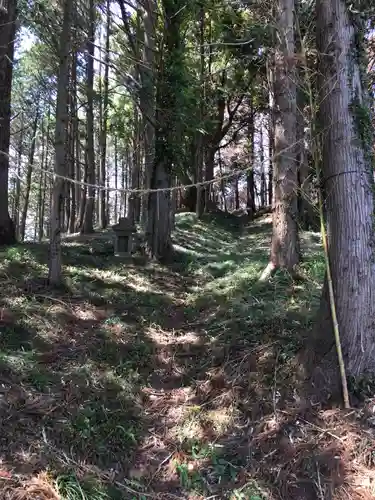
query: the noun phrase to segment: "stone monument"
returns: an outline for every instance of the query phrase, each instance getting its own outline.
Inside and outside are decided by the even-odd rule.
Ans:
[[[114,241],[114,252],[115,256],[122,257],[126,257],[131,255],[132,247],[132,242],[133,234],[137,232],[135,225],[131,222],[129,218],[125,217],[119,219],[119,223],[111,227],[115,234]]]

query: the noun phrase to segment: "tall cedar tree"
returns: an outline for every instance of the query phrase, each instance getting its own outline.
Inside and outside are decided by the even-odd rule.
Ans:
[[[146,246],[149,256],[158,259],[168,258],[172,250],[170,213],[171,207],[171,197],[168,189],[171,185],[172,169],[176,161],[176,151],[179,134],[179,122],[177,105],[179,94],[182,90],[179,85],[182,59],[181,32],[181,27],[184,3],[180,0],[164,0],[165,24],[163,54],[157,87],[157,105],[156,122],[157,126],[155,144],[155,156],[150,177],[150,188],[165,190],[149,194],[146,235],[147,239]]]
[[[269,273],[278,268],[284,268],[292,273],[299,261],[298,229],[297,222],[297,202],[298,180],[296,158],[296,82],[294,16],[294,0],[278,0],[276,8],[276,23],[277,29],[274,62],[273,89],[274,93],[273,102],[274,161],[273,166],[273,231],[270,264],[261,278],[265,279]]]
[[[95,45],[95,7],[94,0],[89,0],[88,17],[88,31],[86,69],[86,83],[87,95],[86,118],[86,157],[87,181],[89,184],[87,191],[87,196],[81,232],[85,234],[94,233],[93,225],[94,221],[95,191],[94,186],[96,182],[95,169],[94,131],[94,67]]]
[[[11,99],[14,46],[16,27],[16,16],[17,2],[14,0],[9,0],[2,3],[0,10],[0,113],[0,244],[5,245],[11,244],[15,242],[15,231],[13,222],[9,216],[8,195],[9,152],[10,140]]]
[[[319,56],[319,116],[320,128],[325,131],[322,147],[322,183],[324,188],[330,263],[344,357],[348,374],[352,376],[361,376],[369,372],[375,373],[375,306],[374,229],[373,173],[371,157],[371,147],[373,136],[367,89],[365,82],[366,62],[363,40],[364,27],[350,10],[346,0],[317,0],[316,12],[317,18],[317,45]],[[326,335],[333,330],[327,298],[327,286],[324,286],[317,330],[318,334],[314,365],[318,363],[316,356],[324,357],[320,364],[326,388],[329,384],[326,379],[330,371],[333,349],[333,335]]]
[[[53,184],[51,211],[50,231],[49,268],[49,281],[51,285],[59,285],[62,279],[61,268],[61,224],[62,212],[64,204],[64,181],[61,176],[66,176],[66,142],[68,118],[67,112],[69,73],[69,59],[71,48],[71,34],[72,18],[73,0],[65,0],[64,5],[63,24],[59,42],[59,68],[57,88],[56,122],[55,127],[55,152],[54,171],[56,175]]]

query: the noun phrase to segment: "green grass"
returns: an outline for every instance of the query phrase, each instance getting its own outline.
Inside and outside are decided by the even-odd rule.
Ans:
[[[11,313],[12,318],[1,326],[0,345],[0,362],[7,390],[13,387],[14,399],[6,406],[3,422],[4,448],[10,448],[4,464],[13,470],[28,468],[30,458],[19,451],[29,449],[38,469],[52,471],[56,489],[64,500],[142,499],[147,494],[154,498],[164,498],[162,491],[167,491],[182,499],[194,494],[219,498],[257,500],[267,498],[274,487],[266,476],[252,477],[253,459],[243,445],[244,437],[251,427],[274,412],[275,394],[284,387],[288,392],[293,378],[289,365],[302,345],[311,325],[318,305],[324,266],[318,234],[303,234],[304,257],[298,282],[280,271],[267,283],[259,283],[258,278],[268,260],[271,227],[262,219],[246,227],[234,216],[205,216],[201,221],[191,214],[179,214],[174,237],[177,258],[168,266],[115,259],[110,252],[92,253],[83,242],[67,241],[63,250],[65,287],[54,291],[45,289],[47,246],[34,244],[20,245],[0,251],[0,276],[6,284],[1,297],[1,306]]]
[[[68,473],[61,475],[56,478],[56,490],[63,500],[109,500],[110,498],[109,494],[100,482],[92,478],[90,479],[80,480],[73,471]]]

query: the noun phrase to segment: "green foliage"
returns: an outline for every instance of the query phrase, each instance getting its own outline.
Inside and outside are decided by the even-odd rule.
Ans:
[[[366,102],[362,102],[357,94],[353,99],[351,105],[351,110],[356,133],[363,149],[365,154],[365,158],[371,162],[372,160],[372,148],[374,136],[373,123],[372,124],[371,114],[370,110]]]
[[[188,491],[200,491],[203,483],[201,475],[197,471],[193,471],[189,470],[188,464],[183,463],[181,464],[176,464],[176,470],[178,474],[180,479],[180,483],[183,488]]]
[[[79,449],[84,449],[86,441],[94,445],[92,452],[103,460],[107,460],[111,457],[118,457],[124,454],[125,449],[129,453],[136,444],[138,439],[138,430],[135,421],[132,421],[126,408],[116,407],[117,408],[105,407],[102,401],[93,401],[85,405],[70,419],[67,430],[68,430],[72,441]]]
[[[267,497],[263,494],[255,482],[240,489],[233,490],[229,500],[266,500]]]
[[[125,475],[118,483],[99,474],[96,480],[80,476],[80,470],[71,470],[69,463],[61,472],[61,457],[63,453],[77,461],[92,464],[92,470],[109,470],[115,464],[126,470],[136,467],[139,450],[155,434],[159,435],[160,412],[173,411],[165,453],[171,453],[171,460],[162,467],[172,467],[178,478],[178,494],[182,497],[197,494],[207,497],[215,492],[221,498],[251,500],[267,498],[256,478],[250,482],[242,473],[252,471],[252,461],[235,443],[243,444],[244,432],[242,423],[257,404],[268,405],[272,398],[276,371],[277,389],[290,375],[290,363],[301,346],[318,305],[324,270],[319,233],[302,233],[302,242],[306,257],[300,269],[303,279],[297,281],[285,273],[278,273],[267,283],[259,285],[258,278],[268,259],[270,224],[261,219],[248,226],[231,214],[208,214],[201,219],[192,214],[177,214],[174,238],[177,261],[166,267],[153,263],[145,266],[110,258],[97,258],[89,253],[85,245],[74,240],[64,245],[64,256],[69,288],[61,291],[19,290],[17,283],[26,270],[35,284],[46,272],[47,246],[33,244],[5,249],[1,252],[0,275],[16,278],[4,292],[4,302],[17,317],[16,323],[2,328],[0,362],[2,373],[24,391],[14,403],[18,419],[4,419],[4,440],[44,449],[43,435],[51,444],[50,467],[57,474],[56,487],[63,500],[140,498],[155,493],[149,484],[150,476]],[[205,389],[215,368],[223,372],[225,388],[199,401],[175,401],[176,394]],[[257,370],[250,370],[246,363],[250,353],[257,353]],[[221,398],[233,385],[241,390],[240,397]],[[172,381],[177,390],[163,389]],[[263,368],[261,358],[271,363]],[[144,448],[146,459],[154,460]],[[198,342],[190,341],[195,334]],[[275,415],[271,406],[269,416]]]
[[[70,472],[70,473],[58,476],[56,480],[56,489],[63,500],[109,500],[110,498],[101,484],[96,480],[92,479],[80,480],[74,472]]]

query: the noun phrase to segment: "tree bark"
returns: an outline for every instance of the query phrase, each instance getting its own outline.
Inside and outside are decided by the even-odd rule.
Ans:
[[[330,264],[343,351],[348,375],[359,376],[375,372],[375,299],[374,236],[373,215],[374,211],[373,190],[374,186],[371,159],[371,148],[373,133],[367,92],[360,63],[364,56],[364,49],[360,40],[360,21],[354,23],[353,14],[344,0],[318,0],[316,9],[317,19],[317,44],[319,56],[319,122],[325,133],[323,144],[323,160],[322,173],[325,193],[329,193],[325,200]],[[317,344],[321,344],[322,336],[333,340],[331,323],[319,322]],[[326,316],[327,304],[325,289],[322,298],[320,317]]]
[[[298,172],[298,217],[299,225],[302,230],[317,230],[317,215],[314,211],[313,200],[314,196],[313,191],[310,168],[308,160],[308,152],[305,145],[304,118],[302,112],[297,111],[297,153],[296,157]],[[297,107],[300,111],[303,107],[303,102]]]
[[[143,38],[144,45],[143,56],[144,63],[139,68],[142,87],[140,95],[140,102],[143,120],[142,128],[144,132],[143,138],[144,140],[144,154],[145,158],[144,165],[144,180],[143,187],[147,190],[150,186],[150,181],[155,155],[155,52],[155,41],[157,4],[155,0],[145,0],[143,10],[143,25],[144,23]],[[147,220],[148,195],[147,194],[142,197],[142,225],[146,228]]]
[[[142,115],[141,117],[138,108],[134,105],[133,155],[132,153],[131,189],[139,189],[142,183],[142,149],[143,135],[141,131],[142,127],[148,118],[145,114],[147,112],[141,107],[148,106],[148,101],[153,94],[154,90],[147,84],[147,88],[142,87],[145,80],[144,73],[144,69],[142,64],[136,64],[136,77],[140,78],[141,84],[140,100]],[[140,5],[137,10],[136,38],[134,46],[135,57],[137,61],[141,61],[142,56],[141,49],[141,41],[145,31],[141,26],[141,20],[144,13]],[[141,210],[141,199],[139,195],[131,193],[129,197],[129,217],[134,224],[140,222]],[[145,95],[151,92],[151,96]]]
[[[205,149],[205,181],[210,181],[214,179],[215,157],[220,143],[219,143],[214,146],[207,146]]]
[[[22,111],[21,116],[20,125],[21,129],[19,135],[18,149],[17,170],[17,175],[15,189],[14,209],[12,217],[15,227],[15,232],[16,238],[19,238],[20,214],[21,185],[21,178],[22,160],[24,144],[24,114]]]
[[[110,192],[110,179],[109,175],[106,175],[106,200],[105,204],[106,212],[106,225],[108,226],[111,222],[111,211]]]
[[[40,242],[42,238],[40,236],[41,217],[42,209],[43,197],[44,183],[44,179],[46,175],[44,171],[45,158],[46,150],[46,146],[48,139],[45,134],[45,121],[46,120],[42,119],[41,124],[41,150],[40,167],[38,191],[37,200],[37,205],[35,217],[36,222],[35,227],[35,235],[34,240]]]
[[[61,217],[64,201],[64,181],[60,176],[66,175],[65,169],[66,151],[66,133],[68,117],[67,112],[68,87],[69,79],[69,59],[71,44],[71,32],[73,0],[65,0],[63,24],[59,44],[59,66],[57,96],[55,136],[55,160],[54,171],[56,175],[53,185],[51,211],[50,234],[49,263],[49,283],[52,285],[58,285],[62,282],[61,263]]]
[[[13,66],[14,44],[16,29],[16,14],[17,4],[16,0],[10,0],[5,8],[0,9],[0,116],[0,245],[8,245],[12,244],[16,241],[14,225],[9,215],[8,183],[9,165],[10,129],[11,109],[11,93]]]
[[[307,151],[305,144],[306,140],[305,127],[305,112],[306,102],[304,86],[306,69],[302,64],[298,64],[296,73],[298,85],[297,91],[296,128],[296,159],[298,175],[298,222],[301,229],[308,230],[313,227],[314,223],[311,195],[311,184]],[[296,42],[296,52],[300,54],[303,53],[303,50],[300,32],[297,30],[295,38]],[[296,0],[295,5],[297,18],[300,14],[300,2]]]
[[[139,189],[140,185],[141,164],[140,157],[140,144],[141,140],[140,127],[140,119],[138,110],[135,106],[134,111],[133,152],[132,157],[131,182],[131,189]],[[129,197],[129,214],[128,216],[133,223],[139,222],[140,218],[140,197],[136,194],[132,193]]]
[[[238,176],[235,180],[235,195],[234,200],[235,210],[239,210],[240,206],[239,193],[239,181]]]
[[[160,260],[167,259],[170,255],[172,249],[170,216],[171,204],[170,193],[161,191],[156,193],[150,193],[148,205],[149,205],[147,224],[148,233],[147,234],[147,248],[149,256]],[[153,170],[153,174],[151,180],[151,189],[160,189],[169,188],[171,180],[169,171],[170,167],[166,159],[157,156],[155,160],[156,163]],[[158,153],[162,148],[157,144],[156,152]]]
[[[170,219],[171,231],[174,231],[176,227],[176,223],[175,225],[176,219],[175,219],[177,208],[177,190],[173,190],[171,193],[171,202]],[[172,181],[172,186],[175,187],[177,186],[177,178],[175,177]]]
[[[32,176],[34,161],[36,142],[36,138],[39,120],[39,116],[40,112],[38,104],[35,116],[31,133],[32,133],[29,152],[28,163],[26,177],[26,188],[24,196],[24,203],[22,211],[21,221],[20,226],[20,238],[23,242],[25,238],[26,223],[29,204],[31,186]]]
[[[72,78],[72,110],[74,113],[74,117],[72,117],[73,125],[74,155],[74,169],[75,167],[74,179],[78,182],[80,182],[82,177],[81,172],[81,145],[79,135],[79,131],[80,121],[78,116],[77,101],[78,103],[77,88],[77,69],[78,61],[77,52],[73,52],[72,73],[71,80]],[[73,231],[80,231],[81,227],[81,220],[80,213],[81,215],[82,195],[84,188],[78,183],[71,186],[74,188],[74,196],[72,195],[75,201],[75,205],[74,216],[74,224]]]
[[[268,136],[269,142],[269,156],[268,179],[268,203],[272,208],[273,202],[273,153],[274,135],[273,120],[271,115],[270,114],[269,123],[269,132]]]
[[[70,150],[69,153],[69,162],[70,170],[69,177],[76,180],[76,175],[79,168],[78,144],[77,137],[78,133],[77,100],[77,53],[75,50],[72,55],[71,75],[70,96],[70,116],[69,139]],[[70,206],[69,208],[68,233],[74,233],[76,225],[77,207],[77,195],[78,191],[76,183],[69,183],[68,186]]]
[[[200,128],[203,128],[205,109],[205,50],[204,44],[205,40],[204,34],[205,28],[205,15],[204,4],[203,1],[200,5],[199,34],[200,58],[200,85],[199,108],[199,112]],[[204,131],[197,131],[196,165],[196,182],[198,183],[196,201],[196,214],[199,219],[202,216],[204,211],[204,200],[202,196],[203,186],[198,185],[203,181],[203,176],[205,152]],[[213,166],[212,168],[212,177],[213,175]],[[206,204],[206,210],[207,208],[207,202]]]
[[[87,53],[87,70],[86,75],[87,95],[86,128],[87,137],[86,141],[87,155],[87,181],[90,185],[87,189],[87,196],[81,232],[84,234],[94,233],[94,229],[93,225],[95,202],[95,190],[94,186],[96,182],[95,169],[94,129],[94,66],[95,44],[95,9],[94,0],[89,0],[89,13]]]
[[[106,183],[106,165],[107,143],[107,130],[109,99],[109,76],[110,54],[110,35],[111,23],[110,0],[107,0],[106,9],[106,33],[105,50],[104,69],[103,92],[103,114],[101,126],[101,136],[100,134],[101,149],[99,177],[99,182],[100,186],[104,187]],[[99,193],[99,225],[101,229],[105,229],[108,225],[106,207],[106,192],[103,188]]]
[[[264,158],[264,152],[263,129],[263,123],[261,123],[260,128],[260,169],[261,173],[260,184],[260,194],[261,206],[263,209],[266,205],[267,190],[266,181],[265,169]]]
[[[222,195],[223,204],[224,208],[224,211],[227,212],[227,203],[225,189],[225,184],[224,180],[221,180],[220,184]],[[220,177],[224,176],[223,175],[222,163],[221,150],[219,150],[218,158],[220,173]]]
[[[115,135],[114,138],[114,158],[115,178],[115,194],[114,211],[114,215],[115,223],[117,223],[118,219],[118,156],[117,135]]]
[[[283,268],[292,273],[299,261],[299,248],[297,218],[297,191],[298,181],[295,155],[296,129],[296,97],[294,23],[294,0],[279,0],[276,11],[276,22],[278,33],[275,51],[274,98],[274,144],[273,183],[274,198],[273,215],[273,233],[271,251],[271,265],[272,269]]]
[[[248,147],[249,157],[249,166],[250,168],[247,173],[247,213],[250,218],[253,218],[256,210],[255,201],[255,192],[254,169],[255,158],[254,141],[254,125],[255,115],[253,109],[253,105],[251,101],[250,110],[248,130],[249,137],[248,138],[249,143]]]
[[[77,199],[78,201],[78,213],[75,230],[77,231],[81,231],[83,224],[85,209],[86,205],[87,191],[87,187],[82,185],[79,187]],[[84,160],[83,177],[81,173],[80,165],[76,165],[76,179],[80,181],[87,182],[87,173],[88,169],[87,164],[87,152],[85,149],[84,154]],[[77,157],[80,158],[80,155]]]
[[[45,135],[43,139],[44,151],[43,157],[43,161],[41,161],[42,168],[46,171],[40,173],[43,174],[43,178],[41,174],[41,182],[40,203],[38,237],[38,241],[42,241],[44,234],[44,224],[46,208],[47,181],[47,173],[46,173],[50,166],[49,161],[49,150],[50,142],[49,144],[50,130],[50,108],[48,105],[47,114],[47,126]]]
[[[46,176],[45,172],[41,171],[39,179],[38,198],[38,220],[37,237],[37,241],[41,242],[43,238],[44,234],[44,215],[45,211],[44,206],[45,202],[46,182]]]
[[[128,188],[128,177],[129,153],[127,148],[125,151],[124,157],[125,157],[122,162],[121,179],[121,187],[120,210],[120,215],[121,217],[125,217],[127,212],[127,198],[125,190],[126,189]]]
[[[44,230],[45,208],[46,201],[47,185],[47,176],[48,175],[44,174],[42,184],[42,194],[40,212],[39,220],[38,241],[42,241],[42,240],[44,236]]]
[[[161,189],[159,193],[150,193],[148,201],[148,211],[146,237],[146,250],[149,256],[160,260],[169,258],[172,248],[170,216],[171,204],[171,197],[168,189],[171,185],[172,169],[176,159],[176,149],[174,145],[179,136],[179,129],[177,111],[178,93],[181,89],[177,85],[179,74],[176,74],[177,68],[181,62],[181,37],[180,29],[182,20],[183,4],[181,0],[164,0],[164,51],[162,57],[157,94],[157,107],[156,122],[158,126],[156,136],[155,158],[150,181],[150,189]]]

